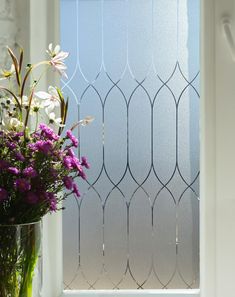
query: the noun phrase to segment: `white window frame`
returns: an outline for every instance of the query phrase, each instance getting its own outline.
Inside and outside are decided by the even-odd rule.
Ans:
[[[200,296],[205,297],[216,297],[235,296],[235,286],[234,275],[235,259],[234,255],[235,247],[235,200],[234,187],[235,181],[233,172],[235,167],[235,133],[233,129],[235,125],[235,67],[223,36],[221,19],[229,16],[235,20],[235,0],[201,0],[201,120],[200,125],[201,153],[200,218],[200,290],[178,290],[108,291],[89,292],[85,291],[73,292],[63,291],[62,254],[62,223],[61,214],[50,216],[44,219],[44,280],[44,286],[43,297],[76,296],[127,296],[186,297]],[[21,24],[27,23],[29,29],[22,33],[22,37],[28,47],[29,54],[31,61],[40,60],[49,42],[57,43],[59,39],[59,0],[25,0],[20,2]],[[43,85],[48,86],[48,82],[54,80],[53,76],[48,77],[43,81]]]

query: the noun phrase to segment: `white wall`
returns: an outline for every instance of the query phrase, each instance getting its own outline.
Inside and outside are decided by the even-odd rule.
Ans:
[[[0,66],[4,65],[4,66],[10,63],[8,59],[7,53],[6,46],[7,45],[14,49],[16,47],[16,43],[18,32],[19,34],[18,19],[16,5],[16,1],[14,0],[0,0],[0,54]]]

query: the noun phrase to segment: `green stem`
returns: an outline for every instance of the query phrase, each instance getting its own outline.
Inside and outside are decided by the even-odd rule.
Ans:
[[[32,297],[32,286],[34,274],[35,267],[37,263],[38,259],[38,255],[40,244],[40,236],[37,236],[39,231],[38,228],[40,226],[32,224],[30,225],[22,226],[20,230],[14,228],[14,226],[6,227],[5,228],[0,226],[0,248],[1,252],[0,257],[0,297]]]

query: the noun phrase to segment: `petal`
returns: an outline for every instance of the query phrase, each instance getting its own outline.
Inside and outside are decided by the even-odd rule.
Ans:
[[[56,120],[56,116],[54,112],[52,112],[49,114],[49,118],[53,120],[54,122]]]
[[[49,86],[48,91],[53,97],[58,97],[58,93],[55,87],[51,86]]]
[[[53,44],[51,42],[48,47],[51,52],[52,52],[52,50]]]
[[[22,98],[23,103],[28,103],[28,98],[25,94]]]
[[[49,99],[43,102],[43,106],[46,107],[50,106],[52,103],[53,102]]]
[[[12,64],[10,70],[11,73],[15,72],[15,68],[14,64]]]
[[[53,105],[55,104],[51,104],[49,105],[45,108],[45,111],[48,116],[53,110],[55,106]]]
[[[91,123],[94,119],[94,117],[90,116],[88,116],[83,119],[79,121],[79,124],[83,126],[85,126]]]
[[[57,60],[63,60],[67,58],[69,54],[68,52],[64,52],[62,51],[60,52],[52,59]]]
[[[43,91],[38,91],[40,92],[35,92],[34,95],[39,98],[42,99],[46,100],[44,99],[50,99],[51,97],[52,96],[48,93]]]
[[[56,45],[54,51],[55,54],[57,55],[59,53],[60,49],[60,45]]]
[[[55,122],[59,124],[63,121],[62,120],[61,118],[57,118],[56,120],[55,118]]]

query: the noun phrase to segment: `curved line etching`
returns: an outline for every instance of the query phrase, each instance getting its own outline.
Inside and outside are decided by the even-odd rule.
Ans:
[[[178,241],[178,208],[184,195],[188,191],[196,196],[194,199],[199,199],[197,191],[197,183],[200,172],[198,171],[195,176],[185,177],[179,163],[179,129],[178,124],[180,119],[179,108],[183,95],[189,90],[196,94],[194,101],[200,98],[199,92],[195,86],[194,83],[199,76],[199,71],[190,78],[182,70],[181,65],[177,59],[166,79],[162,79],[157,70],[154,59],[153,50],[153,39],[151,45],[151,62],[148,66],[147,72],[141,80],[137,79],[131,68],[129,60],[129,36],[128,15],[126,21],[126,64],[118,80],[114,80],[111,73],[109,73],[105,64],[104,49],[104,0],[100,0],[101,4],[98,9],[101,9],[102,47],[102,57],[98,72],[93,80],[89,81],[82,68],[80,59],[77,55],[76,65],[68,82],[62,81],[62,89],[68,89],[73,96],[78,107],[82,106],[85,97],[90,88],[94,93],[101,112],[102,124],[102,138],[100,140],[102,164],[98,169],[94,179],[86,181],[86,190],[79,201],[76,200],[79,215],[77,219],[78,225],[78,249],[75,259],[77,263],[76,271],[72,279],[65,284],[65,288],[72,289],[79,283],[80,276],[87,285],[87,289],[97,289],[100,280],[104,278],[114,289],[120,289],[125,280],[129,277],[133,282],[132,286],[138,289],[144,289],[148,288],[147,282],[153,275],[161,288],[167,289],[176,277],[180,278],[186,288],[193,288],[198,281],[198,272],[194,273],[192,281],[186,281],[180,270],[178,250],[180,249],[180,244]],[[174,162],[169,175],[165,180],[158,171],[158,166],[154,161],[154,114],[155,108],[158,108],[158,95],[165,89],[166,89],[175,107],[174,111],[175,115],[175,138],[174,143],[175,157]],[[111,93],[115,88],[119,94],[126,113],[126,131],[125,139],[126,143],[125,152],[125,164],[121,171],[121,175],[116,182],[108,170],[110,170],[105,161],[105,154],[107,149],[106,142],[106,137],[104,127],[109,124],[105,117],[105,109]],[[86,195],[89,190],[93,192],[100,206],[98,211],[102,219],[101,232],[102,245],[98,248],[102,251],[102,263],[98,270],[98,274],[92,282],[85,272],[84,263],[82,263],[81,242],[80,234],[82,224],[80,216]],[[154,240],[156,235],[154,227],[154,208],[158,206],[157,202],[160,195],[165,191],[172,202],[172,207],[176,207],[175,216],[176,224],[174,232],[175,236],[173,245],[175,258],[172,264],[172,271],[167,280],[163,281],[160,276],[159,269],[154,260]],[[131,259],[130,238],[130,207],[135,201],[135,195],[140,190],[150,209],[151,221],[150,231],[151,259],[151,263],[141,281],[137,280]],[[139,181],[130,165],[130,156],[131,152],[130,147],[130,107],[135,98],[135,93],[139,90],[143,91],[150,113],[150,163]],[[117,281],[112,280],[111,273],[107,268],[105,261],[105,256],[107,252],[105,233],[105,227],[106,221],[105,216],[108,202],[114,192],[118,191],[118,199],[122,199],[123,207],[125,207],[125,228],[124,233],[127,241],[123,245],[126,252],[124,267]],[[73,87],[79,74],[84,81],[86,87],[83,87],[81,95],[77,98]],[[185,85],[177,96],[171,86],[174,81],[175,77],[179,78],[179,74],[181,79]],[[161,84],[152,96],[148,87],[145,83],[147,79],[151,79]],[[79,4],[79,0],[76,0],[76,9],[77,13],[76,28],[76,50],[78,53],[79,43],[79,23],[78,18]],[[180,179],[182,190],[177,197],[171,186],[174,182],[175,175]],[[126,90],[122,88],[121,84],[124,79],[126,74],[134,85],[130,84],[129,90],[131,95],[126,95]],[[107,78],[111,85],[104,95],[98,87],[108,81],[103,78]],[[100,182],[103,178],[108,181],[104,185],[106,192],[105,196],[102,196],[99,190]],[[150,192],[146,186],[151,176],[153,183],[152,187],[155,189]],[[128,197],[125,191],[128,182],[132,187]],[[153,9],[152,7],[152,39],[154,38]],[[128,7],[129,0],[125,0],[126,9]],[[185,100],[191,100],[189,95]],[[78,109],[78,118],[80,115],[80,109]],[[150,3],[153,7],[154,0]]]

